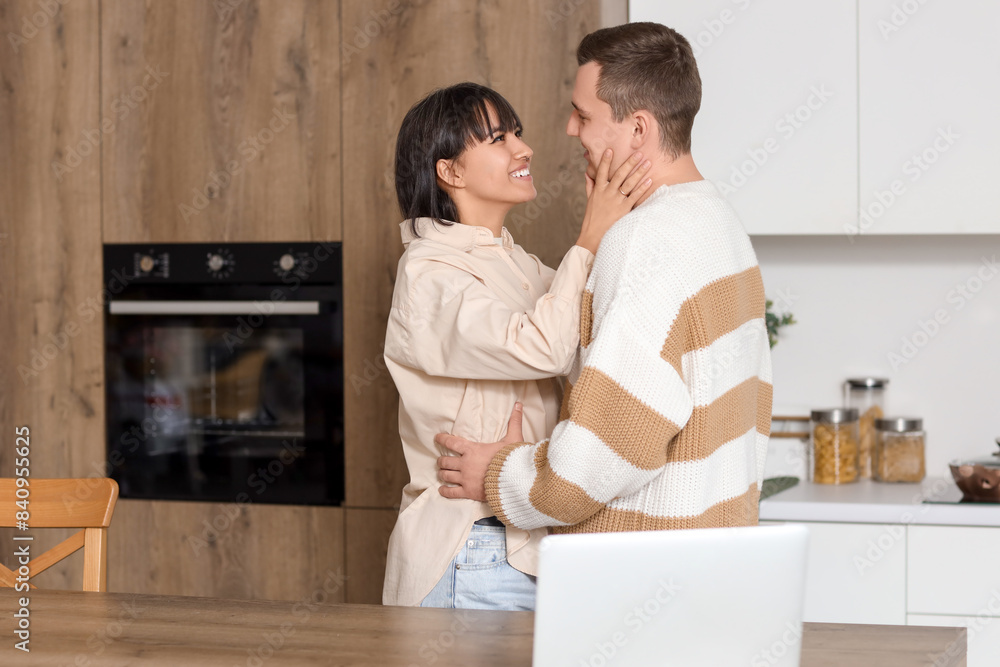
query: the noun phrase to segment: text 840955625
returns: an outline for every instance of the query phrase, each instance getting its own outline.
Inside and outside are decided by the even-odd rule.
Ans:
[[[30,463],[30,432],[27,426],[16,427],[15,458],[15,507],[7,510],[15,513],[16,528],[20,531],[29,530],[30,513],[29,509],[30,491],[29,487]],[[12,538],[15,542],[14,552],[16,565],[14,589],[18,592],[28,592],[30,575],[30,543],[33,537],[29,535],[16,535]],[[21,596],[17,601],[17,608],[14,614],[16,625],[14,632],[16,637],[15,648],[29,653],[30,631],[30,613],[29,608],[30,598]]]

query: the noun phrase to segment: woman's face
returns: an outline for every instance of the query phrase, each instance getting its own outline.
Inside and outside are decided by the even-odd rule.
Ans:
[[[465,150],[455,161],[464,186],[462,199],[478,203],[492,203],[513,205],[533,200],[537,193],[528,167],[533,153],[531,149],[520,137],[522,131],[508,132],[497,130],[490,137]],[[491,127],[499,124],[494,112],[490,109]]]

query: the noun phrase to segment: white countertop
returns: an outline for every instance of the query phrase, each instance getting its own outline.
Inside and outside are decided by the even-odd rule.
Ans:
[[[921,483],[880,483],[866,480],[844,485],[818,485],[802,480],[794,487],[760,502],[760,521],[804,521],[858,523],[941,525],[1000,527],[1000,504],[954,503],[923,503],[922,499],[945,500],[959,500],[962,494],[950,478],[927,478]]]

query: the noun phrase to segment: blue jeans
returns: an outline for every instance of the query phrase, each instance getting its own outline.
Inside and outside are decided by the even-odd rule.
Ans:
[[[502,610],[534,610],[535,600],[536,578],[516,570],[506,560],[505,528],[474,524],[465,544],[430,594],[420,603],[422,607]]]

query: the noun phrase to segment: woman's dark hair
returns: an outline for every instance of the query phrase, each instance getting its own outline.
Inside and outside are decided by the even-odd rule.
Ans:
[[[417,233],[415,218],[428,217],[448,226],[458,220],[458,210],[448,194],[438,186],[436,166],[439,159],[451,160],[457,158],[465,149],[485,140],[496,132],[516,132],[522,128],[520,120],[510,103],[501,95],[492,89],[475,83],[465,82],[434,91],[413,106],[404,117],[397,138],[395,162],[395,183],[398,202],[404,219],[410,219],[412,232]],[[492,126],[490,120],[490,108],[494,111],[498,125]]]

